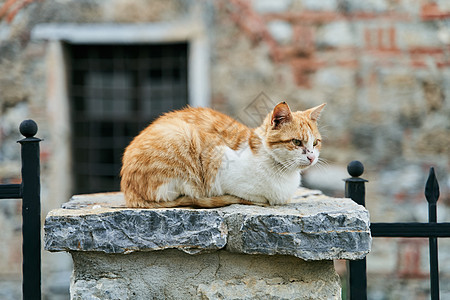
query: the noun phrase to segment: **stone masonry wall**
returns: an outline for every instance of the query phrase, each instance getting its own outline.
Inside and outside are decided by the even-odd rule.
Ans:
[[[307,171],[302,181],[309,186],[322,189],[333,195],[342,195],[342,178],[346,177],[345,164],[354,159],[360,159],[366,166],[365,178],[370,181],[367,185],[367,202],[373,222],[427,221],[427,213],[424,186],[429,166],[436,166],[441,186],[438,217],[442,221],[449,221],[450,127],[450,59],[450,5],[443,1],[285,1],[230,1],[218,8],[217,46],[213,62],[213,103],[225,103],[228,110],[245,119],[245,111],[262,90],[274,103],[286,99],[293,108],[306,108],[326,102],[327,106],[322,116],[321,125],[325,138],[322,156],[329,162]],[[368,256],[369,298],[380,299],[393,297],[419,299],[428,297],[428,245],[425,239],[375,239],[372,253]],[[450,270],[448,263],[450,240],[440,239],[441,292],[442,298],[449,295]]]
[[[327,1],[301,0],[206,1],[178,0],[166,1],[148,0],[18,1],[11,6],[11,1],[0,0],[0,183],[20,182],[20,168],[17,125],[24,119],[33,117],[39,124],[39,137],[45,140],[41,146],[43,189],[43,215],[69,196],[56,198],[58,188],[49,183],[54,166],[65,162],[56,161],[55,140],[71,140],[67,137],[52,137],[49,123],[56,115],[46,100],[54,79],[47,77],[46,55],[48,43],[31,39],[30,34],[35,25],[43,23],[141,23],[180,20],[189,15],[194,7],[199,7],[207,25],[211,54],[211,106],[229,114],[252,126],[256,125],[268,109],[258,105],[287,100],[292,109],[302,109],[326,102],[327,106],[322,116],[321,127],[325,139],[321,156],[328,162],[307,172],[304,177],[305,184],[338,196],[342,196],[346,164],[353,159],[360,159],[366,166],[368,205],[373,221],[425,221],[427,216],[423,188],[429,166],[435,165],[441,186],[438,219],[449,221],[450,186],[450,4],[446,1],[331,0]],[[402,295],[400,284],[406,285],[412,299],[426,293],[427,259],[427,243],[421,240],[377,240],[368,258],[369,272],[373,272],[374,283],[370,290],[376,298],[390,293]],[[0,280],[20,279],[19,230],[20,202],[0,200],[0,237],[8,246],[0,250]],[[450,286],[449,241],[440,240],[441,298],[450,292],[444,288]],[[44,257],[44,269],[56,267],[58,274],[66,274],[70,265],[64,262],[48,265]],[[390,277],[389,286],[383,287],[383,283],[386,276]],[[4,286],[0,282],[0,296]],[[417,264],[408,263],[419,260]]]

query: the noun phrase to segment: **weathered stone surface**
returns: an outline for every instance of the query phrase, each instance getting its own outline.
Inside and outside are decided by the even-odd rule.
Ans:
[[[123,196],[119,193],[76,196],[61,209],[50,212],[45,221],[45,249],[51,251],[92,251],[108,253],[128,253],[136,251],[149,251],[175,248],[191,253],[223,249],[233,252],[252,254],[291,255],[307,260],[361,259],[369,252],[371,241],[368,212],[349,199],[338,199],[325,196],[316,191],[299,189],[291,204],[283,206],[267,207],[236,205],[215,209],[197,209],[183,208],[161,209],[131,209],[123,207]]]
[[[238,212],[231,207],[226,209],[234,211],[227,216],[228,236],[227,250],[244,253],[255,254],[281,254],[292,255],[307,260],[358,259],[364,257],[369,251],[371,238],[368,229],[368,216],[366,210],[360,210],[349,200],[339,199],[339,203],[335,201],[327,202],[332,199],[324,196],[318,196],[305,199],[301,202],[284,207],[268,208],[254,212],[249,208],[245,207]]]
[[[143,251],[158,250],[170,248],[177,248],[188,251],[203,250],[214,250],[222,248],[226,245],[226,230],[223,217],[216,211],[177,209],[145,210],[115,209],[105,210],[101,208],[94,208],[83,214],[79,210],[77,215],[50,216],[46,219],[45,232],[46,230],[45,249],[52,251],[99,251],[107,253],[126,253],[136,251]]]
[[[288,44],[292,39],[293,30],[291,25],[287,22],[281,21],[273,21],[269,23],[268,24],[268,29],[274,39],[281,44]]]
[[[73,252],[74,270],[72,278],[71,300],[98,299],[210,299],[311,299],[340,299],[341,290],[339,277],[335,272],[332,261],[305,261],[296,257],[281,255],[248,255],[228,252],[223,250],[197,255],[191,255],[172,249],[147,252],[137,252],[125,255],[96,252]]]
[[[124,299],[130,299],[130,293],[126,285],[125,279],[117,278],[103,278],[96,279],[78,280],[73,282],[71,286],[71,299],[103,299],[107,300]]]
[[[245,278],[244,280],[234,279],[226,281],[220,280],[216,280],[206,285],[205,284],[199,285],[198,292],[202,299],[212,300],[221,299],[268,299],[280,300],[283,299],[319,299],[320,289],[325,283],[320,280],[310,284],[293,280],[291,281],[286,281],[282,278],[272,278],[268,279],[262,278]]]
[[[282,0],[278,1],[262,0],[258,0],[256,1],[252,1],[252,5],[255,10],[260,13],[273,13],[282,12],[288,10],[290,5],[291,5],[292,0]]]

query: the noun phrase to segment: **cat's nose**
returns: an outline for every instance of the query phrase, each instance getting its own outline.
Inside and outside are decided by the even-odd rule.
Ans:
[[[311,153],[307,154],[307,159],[309,160],[310,164],[315,160],[315,155]]]

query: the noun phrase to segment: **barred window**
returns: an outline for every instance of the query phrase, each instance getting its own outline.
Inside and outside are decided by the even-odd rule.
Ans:
[[[184,107],[188,102],[188,47],[187,43],[172,43],[174,44],[128,45],[89,45],[72,44],[67,46],[69,60],[69,88],[71,108],[73,165],[75,193],[88,193],[118,190],[120,181],[119,175],[123,150],[136,135],[161,113]]]

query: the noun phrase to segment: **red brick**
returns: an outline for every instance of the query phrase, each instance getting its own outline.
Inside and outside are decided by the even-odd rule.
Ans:
[[[276,51],[276,57],[278,62],[284,62],[296,57],[309,57],[311,54],[311,52],[306,51],[300,47],[296,47],[292,45],[289,45],[285,46],[277,47],[275,51]]]
[[[359,66],[359,61],[356,59],[338,59],[336,62],[337,65],[341,67],[348,68],[358,68]]]
[[[409,53],[410,55],[410,63],[412,67],[419,68],[429,68],[431,63],[438,68],[446,68],[450,66],[450,61],[446,55],[447,51],[443,48],[439,47],[432,48],[434,47],[426,48],[418,48],[410,49]]]
[[[268,31],[265,23],[262,17],[258,14],[252,10],[251,5],[248,1],[236,0],[230,0],[228,10],[230,17],[236,24],[252,42],[257,43],[262,41],[266,43],[269,47],[271,56],[275,61],[279,60],[276,41],[272,37]]]
[[[426,54],[431,55],[440,54],[444,54],[445,52],[443,47],[413,47],[415,48],[410,48],[409,51],[410,54]],[[448,50],[450,50],[449,48]]]
[[[394,198],[396,202],[397,203],[401,203],[406,201],[404,200],[407,200],[409,195],[406,193],[402,191],[401,191],[399,192],[398,192],[394,194]]]
[[[421,16],[422,20],[428,21],[429,20],[438,20],[443,19],[450,18],[450,11],[443,11],[441,10],[436,2],[427,2],[429,3],[424,3],[421,8]]]
[[[412,239],[404,239],[400,241],[398,245],[397,260],[397,275],[401,278],[424,278],[428,277],[428,273],[421,269],[421,252],[426,244],[426,240],[424,239],[410,238]]]
[[[359,63],[358,54],[360,50],[355,47],[341,47],[339,48],[334,48],[322,49],[316,52],[315,55],[316,60],[321,62],[319,65],[320,67],[327,66],[327,67],[332,66],[337,66],[345,68],[359,68]]]
[[[388,35],[389,33],[389,42],[392,48],[392,49],[396,49],[397,48],[396,41],[396,31],[395,27],[391,27],[387,30],[389,31]]]
[[[306,53],[310,53],[314,52],[315,48],[315,44],[316,28],[312,26],[308,26],[300,24],[298,24],[294,26],[293,31],[293,39],[294,45],[297,49],[299,51]]]
[[[413,56],[411,59],[411,66],[415,68],[428,68],[430,67],[429,63],[429,55],[424,55],[426,56]],[[438,56],[440,57],[434,57],[432,60],[432,64],[434,64],[437,68],[441,69],[442,68],[446,68],[450,67],[450,61],[443,56]]]
[[[374,28],[365,28],[364,33],[364,37],[366,49],[371,49],[383,51],[394,51],[398,50],[396,42],[396,29],[393,27],[378,27]]]
[[[303,11],[301,12],[293,12],[275,13],[271,13],[263,15],[263,16],[266,21],[277,20],[284,20],[291,23],[296,24],[314,25],[332,22],[334,21],[346,19],[357,20],[365,20],[369,19],[403,21],[409,21],[412,19],[411,15],[406,13],[388,12],[380,14],[381,13],[358,12],[354,12],[346,14],[340,12],[332,11]]]
[[[0,22],[4,17],[8,23],[11,23],[19,12],[21,10],[36,0],[23,0],[21,1],[9,0],[2,3],[4,4],[0,6]]]
[[[371,49],[373,48],[372,43],[373,38],[372,37],[373,31],[366,28],[364,31],[364,36],[365,46],[367,49]]]
[[[309,87],[311,86],[310,81],[310,75],[317,71],[317,70],[325,65],[325,62],[319,61],[313,57],[307,58],[296,58],[291,61],[291,64],[293,71],[294,80],[298,86]]]
[[[419,59],[414,59],[412,60],[411,61],[411,66],[415,68],[425,68],[427,67],[427,63],[423,60]]]
[[[355,12],[345,15],[349,18],[353,20],[370,20],[374,19],[379,20],[383,20],[390,21],[388,20],[399,21],[411,21],[412,17],[411,15],[406,13],[391,12],[381,13],[383,14],[377,13],[366,12],[358,11],[360,12]]]
[[[443,60],[445,61],[440,61],[436,62],[436,66],[439,68],[449,68],[450,66],[450,61],[448,60]]]
[[[40,151],[40,158],[41,162],[46,162],[51,158],[51,154],[49,150],[44,148]]]
[[[312,25],[331,22],[337,20],[342,19],[345,17],[340,13],[332,11],[331,12],[321,11],[323,12],[317,11],[308,11],[306,12],[297,12],[275,13],[267,14],[263,17],[268,21],[273,20],[284,20],[291,23],[296,24]]]

